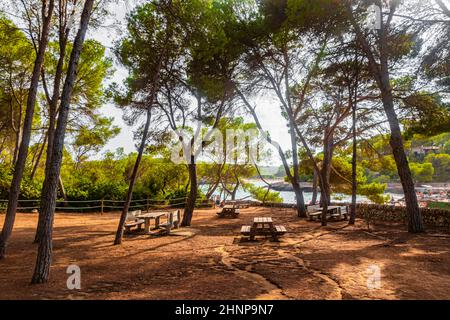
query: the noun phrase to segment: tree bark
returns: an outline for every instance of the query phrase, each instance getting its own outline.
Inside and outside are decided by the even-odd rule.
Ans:
[[[322,195],[326,193],[325,188],[325,184],[320,175],[321,170],[320,170],[318,165],[313,155],[311,150],[306,142],[306,141],[302,133],[296,125],[295,128],[297,135],[306,151],[307,154],[310,160],[313,164],[315,172],[319,173],[318,174],[318,180],[321,193],[321,197],[322,199]],[[321,217],[321,222],[322,226],[326,226],[327,224],[326,215],[328,206],[325,200]]]
[[[22,130],[22,107],[23,106],[19,105],[19,110],[18,119],[15,132],[16,134],[15,144],[12,163],[14,165],[17,161],[19,154],[20,145],[21,145],[23,131]],[[11,113],[12,118],[14,115],[13,110],[11,110],[12,114]],[[14,125],[13,128],[14,130]]]
[[[357,144],[356,121],[357,101],[358,95],[359,75],[360,71],[358,66],[355,71],[355,84],[353,93],[349,86],[349,102],[351,103],[352,111],[352,196],[351,201],[350,212],[349,225],[354,225],[356,218],[356,206],[357,184]],[[356,52],[355,62],[358,63],[358,56]]]
[[[290,121],[290,132],[291,142],[293,157],[293,175],[291,181],[294,191],[296,197],[297,209],[297,213],[298,217],[306,217],[306,208],[302,189],[299,182],[299,171],[298,154],[297,141],[295,131],[295,125],[291,115],[289,115]]]
[[[67,25],[60,26],[59,37],[59,47],[60,51],[54,79],[52,96],[50,101],[48,101],[49,107],[49,122],[47,136],[46,163],[45,161],[45,174],[46,176],[51,165],[52,148],[53,144],[56,120],[57,115],[58,103],[60,96],[60,89],[63,76],[64,61],[66,54],[67,42],[69,30],[67,29]],[[42,228],[44,223],[44,216],[39,212],[38,224],[36,230],[34,243],[38,243],[39,239],[43,232]],[[60,15],[62,15],[62,10],[60,7]],[[41,195],[41,201],[43,201],[42,197],[45,195]]]
[[[38,152],[37,157],[34,163],[32,171],[30,176],[30,180],[34,180],[33,179],[39,166],[41,158],[47,142],[48,135],[47,132],[42,143],[42,145]]]
[[[314,167],[313,169],[313,177],[312,192],[312,196],[311,205],[315,205],[317,201],[317,197],[318,191],[317,193],[318,183],[318,174],[316,169]]]
[[[394,108],[394,104],[390,79],[388,63],[386,25],[380,31],[380,74],[378,83],[380,88],[383,105],[389,124],[391,133],[390,140],[390,144],[397,167],[398,172],[402,185],[404,191],[406,207],[408,215],[408,231],[414,233],[424,232],[424,227],[422,218],[418,204],[414,184],[407,157],[405,151],[398,118]]]
[[[8,201],[8,205],[0,239],[0,259],[5,257],[7,244],[12,232],[15,219],[20,191],[20,187],[25,167],[31,137],[32,125],[34,115],[39,79],[45,56],[54,6],[54,0],[50,0],[48,4],[46,1],[42,8],[43,25],[39,42],[39,46],[33,70],[30,87],[27,99],[27,104],[22,133],[22,137],[18,154],[17,160],[14,165],[14,173],[9,192]]]
[[[323,183],[324,190],[321,190],[321,206],[325,203],[330,206],[331,196],[331,191],[330,180],[332,160],[333,144],[332,137],[328,135],[327,129],[324,135],[323,148],[323,158],[322,167],[320,173],[320,178]]]
[[[356,159],[357,161],[357,151],[356,130],[356,98],[352,105],[352,140],[353,138],[352,145],[352,194],[350,210],[350,214],[349,225],[354,225],[356,217],[356,203],[357,183],[356,176],[357,164]]]
[[[119,245],[122,241],[123,231],[126,220],[127,215],[132,198],[134,186],[136,181],[139,167],[142,158],[146,143],[150,125],[151,119],[151,104],[147,109],[147,116],[142,138],[140,146],[138,151],[138,155],[135,162],[132,174],[130,179],[128,193],[127,191],[127,196],[122,212],[116,234],[115,238],[114,245]]]
[[[65,134],[68,118],[71,96],[76,77],[77,68],[85,37],[92,11],[94,0],[86,0],[81,17],[80,23],[80,27],[75,38],[68,68],[67,75],[62,92],[60,108],[53,143],[51,157],[51,165],[45,178],[42,191],[43,195],[40,210],[44,217],[43,231],[42,236],[39,240],[38,250],[36,263],[32,280],[32,284],[47,282],[49,277],[52,258],[52,238],[54,214],[56,203],[57,192],[60,170],[62,162],[63,150]]]
[[[230,200],[236,200],[236,194],[238,189],[240,185],[240,181],[238,179],[237,182],[234,188],[233,187],[232,195],[231,193],[232,199]]]
[[[379,49],[380,63],[377,64],[375,57],[371,48],[354,17],[351,5],[347,4],[347,10],[350,20],[356,32],[357,39],[361,46],[363,51],[367,58],[369,63],[369,67],[380,91],[383,105],[390,128],[391,134],[390,139],[390,143],[405,196],[406,207],[408,218],[408,231],[414,233],[424,232],[424,227],[415,192],[414,184],[408,162],[404,148],[399,122],[395,111],[389,72],[387,44],[388,36],[389,22],[395,11],[395,7],[391,7],[387,24],[382,19],[382,26],[379,32]]]
[[[189,195],[187,199],[182,221],[181,226],[190,226],[192,218],[198,191],[197,177],[196,170],[196,164],[193,157],[191,157],[191,163],[188,164],[189,177],[190,181],[190,186]]]
[[[397,116],[394,109],[392,95],[390,91],[382,90],[382,96],[383,104],[391,130],[390,143],[403,189],[405,197],[406,207],[408,215],[408,231],[414,233],[424,232],[424,227],[418,203],[413,180],[404,148],[402,136]]]

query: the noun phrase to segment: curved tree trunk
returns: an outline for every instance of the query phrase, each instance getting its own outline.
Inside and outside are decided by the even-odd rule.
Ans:
[[[115,238],[114,245],[119,245],[122,241],[123,231],[130,204],[132,199],[133,191],[136,180],[139,167],[145,147],[149,129],[149,127],[151,120],[151,105],[147,110],[147,116],[143,134],[140,146],[138,151],[138,155],[135,162],[130,180],[127,196],[122,212],[119,222],[118,228],[117,229]]]
[[[381,68],[381,93],[383,105],[389,124],[391,133],[390,138],[390,145],[392,149],[394,158],[405,196],[406,208],[408,215],[408,231],[414,233],[424,232],[424,226],[417,200],[414,183],[405,151],[398,119],[394,107],[392,92],[390,85],[390,79],[388,71],[387,59],[382,59]]]
[[[368,60],[370,70],[380,90],[383,105],[390,128],[391,134],[390,139],[390,143],[405,196],[406,207],[408,218],[408,231],[415,233],[424,232],[424,227],[422,217],[419,208],[415,191],[414,184],[404,148],[399,122],[394,107],[394,102],[390,83],[388,45],[389,33],[389,24],[395,11],[395,6],[391,6],[391,11],[388,13],[389,17],[385,24],[383,17],[384,13],[381,13],[381,27],[378,31],[378,49],[379,63],[377,63],[374,53],[364,34],[355,19],[350,2],[345,5],[351,22],[355,30],[357,38]]]
[[[296,135],[295,130],[295,124],[292,115],[289,115],[290,121],[290,134],[292,151],[293,165],[293,175],[291,181],[294,191],[296,197],[297,209],[297,213],[298,217],[306,217],[306,208],[302,189],[300,185],[299,178],[299,171],[298,152]]]
[[[419,233],[424,231],[424,226],[417,200],[414,183],[404,148],[400,127],[398,121],[393,105],[392,100],[383,98],[383,103],[391,130],[390,142],[397,168],[405,196],[406,208],[408,215],[408,231],[414,233]],[[390,93],[385,93],[384,95],[390,96],[392,97]]]
[[[23,126],[22,137],[18,154],[17,159],[14,165],[14,173],[9,192],[8,201],[8,205],[0,239],[0,259],[5,257],[7,244],[12,232],[15,219],[20,191],[20,187],[25,167],[31,136],[31,131],[35,108],[39,79],[44,61],[46,48],[48,43],[48,38],[54,7],[54,0],[50,0],[50,3],[44,2],[48,6],[43,5],[42,11],[43,21],[43,25],[39,42],[39,46],[32,75],[27,101],[26,111]]]
[[[43,195],[40,210],[44,216],[43,231],[42,236],[39,240],[38,250],[36,263],[32,280],[32,284],[48,282],[52,257],[52,238],[54,214],[56,203],[56,195],[58,186],[60,170],[62,162],[63,150],[65,134],[68,118],[71,97],[73,88],[76,78],[76,72],[80,55],[91,15],[93,7],[94,0],[86,0],[81,17],[80,26],[74,41],[73,49],[71,54],[66,78],[61,98],[61,103],[53,143],[51,157],[51,165],[45,178],[42,191]]]

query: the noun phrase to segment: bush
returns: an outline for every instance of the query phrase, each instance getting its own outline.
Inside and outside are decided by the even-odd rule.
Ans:
[[[267,188],[262,187],[258,187],[250,183],[247,183],[243,185],[244,189],[250,193],[254,199],[259,200],[257,201],[268,202],[281,203],[284,201],[281,197],[279,192],[269,191],[268,192]]]

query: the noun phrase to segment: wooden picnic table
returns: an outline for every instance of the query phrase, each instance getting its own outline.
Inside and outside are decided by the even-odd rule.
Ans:
[[[216,213],[220,216],[218,217],[232,217],[234,218],[238,216],[240,212],[234,205],[224,205],[224,206],[221,211],[220,211]]]
[[[243,208],[248,208],[250,206],[248,201],[236,200],[231,200],[226,202],[227,204],[228,205],[233,206],[238,209]]]
[[[278,225],[274,225],[271,217],[255,217],[251,226],[242,226],[241,231],[242,234],[250,237],[250,240],[254,240],[255,236],[259,235],[264,236],[271,236],[273,240],[277,240],[279,235],[280,236],[287,232],[286,227]]]
[[[156,212],[150,212],[139,215],[139,216],[136,217],[145,221],[145,233],[149,233],[150,231],[150,226],[151,220],[155,219],[155,228],[159,228],[160,222],[160,218],[169,214],[169,212],[165,211],[158,211]]]
[[[328,206],[327,209],[327,219],[332,218],[342,217],[341,208],[341,206]],[[312,220],[314,219],[312,218],[320,218],[322,213],[323,207],[317,207],[317,211],[310,213],[309,214],[309,219]],[[346,218],[346,214],[344,214],[344,218]]]

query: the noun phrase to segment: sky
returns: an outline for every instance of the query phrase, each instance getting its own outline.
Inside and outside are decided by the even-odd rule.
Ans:
[[[110,82],[115,82],[121,84],[127,75],[127,71],[115,61],[111,48],[113,47],[115,41],[121,37],[119,30],[126,30],[126,14],[130,12],[135,6],[137,1],[133,0],[123,1],[109,5],[114,16],[108,18],[104,23],[105,27],[89,31],[88,37],[96,39],[104,45],[108,56],[112,57],[115,62],[114,66],[116,71]],[[272,138],[280,144],[284,151],[290,150],[290,138],[286,126],[286,122],[282,115],[279,107],[276,101],[265,97],[261,97],[253,101],[256,106],[256,110],[262,126],[268,130]],[[131,127],[127,126],[122,118],[122,111],[109,102],[101,110],[102,114],[109,117],[114,117],[114,124],[120,127],[121,131],[119,135],[109,141],[102,151],[94,157],[99,158],[107,151],[113,151],[120,147],[123,148],[125,153],[136,152],[136,143],[133,139],[133,132],[138,126]],[[262,165],[280,165],[281,161],[275,152],[273,152],[272,159]],[[253,122],[251,117],[248,115],[248,121]],[[114,24],[114,28],[110,27]]]

